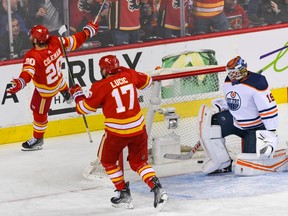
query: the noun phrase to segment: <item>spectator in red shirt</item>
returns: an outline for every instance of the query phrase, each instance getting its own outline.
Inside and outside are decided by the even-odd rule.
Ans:
[[[109,21],[109,29],[111,30],[112,36],[113,44],[116,45],[130,44],[139,42],[140,38],[140,10],[139,11],[140,5],[140,1],[136,2],[131,0],[110,0],[110,8],[108,17]]]
[[[243,7],[240,4],[239,5],[237,0],[225,0],[224,7],[224,12],[230,23],[231,28],[234,29],[239,29],[248,28],[249,26],[249,20],[247,16]]]
[[[82,29],[86,24],[89,21],[93,20],[97,14],[99,10],[99,3],[95,0],[89,0],[91,1],[85,0],[72,0],[70,1],[69,2],[69,9],[70,17],[69,21],[70,26],[70,30],[72,34],[77,32],[82,31]]]
[[[180,1],[166,0],[162,0],[160,3],[159,14],[158,19],[158,23],[160,27],[160,34],[162,38],[167,38],[180,37],[181,35],[181,14]],[[187,24],[188,16],[188,1],[184,1],[185,9],[185,22],[184,26],[188,28],[188,22]]]

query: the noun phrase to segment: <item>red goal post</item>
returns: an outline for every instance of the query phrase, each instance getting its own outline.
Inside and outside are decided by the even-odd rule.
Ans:
[[[179,137],[181,149],[181,152],[190,151],[192,148],[198,141],[198,123],[197,116],[201,105],[205,104],[211,108],[211,101],[216,98],[224,97],[221,87],[227,75],[227,73],[224,66],[210,65],[205,66],[180,68],[179,69],[171,68],[163,68],[147,73],[152,77],[153,81],[152,87],[150,89],[143,91],[139,91],[139,100],[142,108],[145,115],[147,131],[149,138],[149,149],[153,151],[153,145],[155,145],[155,140],[160,137],[167,137],[171,135]],[[241,145],[240,144],[241,140],[235,136],[230,136],[226,138],[227,147],[232,157],[240,152]],[[177,117],[177,128],[169,128],[169,117],[171,113]],[[205,153],[199,150],[196,157],[205,157]]]
[[[170,68],[161,68],[152,72],[151,73],[153,81],[160,81],[170,79],[187,77],[191,76],[204,75],[208,74],[215,73],[225,72],[225,66],[218,66],[218,67],[214,65],[210,66],[211,65],[205,65],[207,66],[194,67],[178,68],[180,69]]]

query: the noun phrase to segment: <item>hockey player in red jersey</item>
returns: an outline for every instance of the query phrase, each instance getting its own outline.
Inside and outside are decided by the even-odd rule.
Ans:
[[[105,132],[102,138],[98,151],[98,157],[106,171],[106,172],[116,188],[117,196],[111,198],[112,206],[116,207],[133,208],[129,186],[129,182],[125,182],[122,168],[117,163],[119,156],[124,148],[128,147],[128,159],[131,169],[136,172],[151,189],[154,193],[154,207],[161,210],[167,202],[168,197],[161,185],[152,167],[148,162],[148,151],[147,134],[143,114],[138,101],[137,89],[143,89],[149,87],[152,81],[151,77],[143,73],[137,72],[135,70],[119,66],[119,60],[114,55],[107,55],[100,59],[99,64],[103,80],[93,83],[88,97],[85,96],[80,86],[76,85],[71,88],[70,92],[76,103],[76,111],[80,114],[86,114],[94,112],[101,106],[105,119]]]
[[[63,56],[63,52],[60,40],[62,40],[64,47],[67,51],[71,51],[81,46],[89,37],[93,37],[98,31],[98,23],[89,22],[83,29],[83,31],[68,37],[64,37],[50,36],[47,27],[40,25],[36,25],[30,29],[30,39],[34,47],[28,51],[24,57],[22,70],[18,78],[13,79],[11,82],[12,86],[6,91],[9,93],[14,94],[22,89],[32,80],[35,86],[34,92],[31,101],[30,107],[33,113],[33,137],[22,144],[22,150],[24,151],[41,150],[44,143],[43,139],[48,123],[48,112],[53,98],[59,91],[67,102],[70,98],[69,88],[66,82],[63,78],[61,68]]]
[[[257,161],[262,164],[263,159],[272,159],[275,151],[278,147],[278,136],[276,131],[278,124],[278,109],[274,98],[270,90],[265,76],[252,72],[247,69],[247,63],[239,55],[228,62],[226,68],[228,74],[223,85],[223,90],[225,97],[213,100],[212,105],[215,109],[216,113],[211,110],[205,105],[201,107],[198,115],[200,130],[200,141],[206,152],[208,157],[203,166],[203,172],[207,174],[221,172],[231,171],[231,165],[232,161],[226,148],[224,138],[232,134],[242,138],[242,153],[247,153],[255,155],[254,162]]]

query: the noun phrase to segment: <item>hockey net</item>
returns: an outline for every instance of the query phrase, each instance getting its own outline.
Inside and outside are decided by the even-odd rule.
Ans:
[[[180,144],[180,153],[186,154],[197,144],[199,131],[197,118],[198,112],[203,103],[211,108],[211,101],[216,98],[224,97],[221,87],[227,75],[224,66],[220,67],[216,65],[207,65],[207,66],[179,68],[180,69],[170,68],[164,68],[153,71],[149,73],[153,80],[153,84],[149,89],[138,91],[138,99],[145,116],[147,131],[149,138],[148,143],[150,163],[153,163],[152,151],[158,144],[154,141],[163,138],[166,143],[165,138],[169,137],[176,138]],[[83,177],[93,180],[102,180],[108,178],[98,159],[96,159],[84,170]],[[233,135],[231,135],[226,138],[226,146],[230,156],[234,159],[237,154],[241,152],[241,139]],[[193,155],[193,158],[205,158],[206,154],[201,146]],[[177,124],[172,120],[177,118]],[[124,162],[125,169],[129,168]],[[164,155],[159,155],[160,159]]]
[[[149,149],[152,150],[160,144],[154,141],[170,136],[179,137],[180,143],[180,148],[182,153],[190,151],[197,143],[199,130],[197,116],[201,105],[204,104],[211,107],[211,101],[216,98],[224,97],[221,87],[227,75],[224,66],[208,65],[207,66],[179,68],[180,69],[170,68],[163,68],[149,73],[153,78],[153,84],[151,88],[145,91],[139,92],[139,99],[146,118],[146,122],[149,139]],[[232,135],[225,138],[226,146],[231,157],[234,158],[241,150],[241,139]],[[204,158],[206,155],[201,146],[192,157]],[[177,118],[177,124],[173,126],[173,118]]]

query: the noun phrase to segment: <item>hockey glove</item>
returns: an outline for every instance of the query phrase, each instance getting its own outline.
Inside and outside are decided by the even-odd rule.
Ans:
[[[12,86],[6,90],[7,93],[14,94],[16,93],[25,87],[26,85],[25,81],[21,78],[15,78],[17,79],[13,79],[11,82],[11,84]]]
[[[77,103],[82,100],[85,99],[85,96],[82,89],[80,85],[77,84],[73,86],[70,89],[70,94],[72,95],[75,102],[76,103]]]
[[[258,157],[263,158],[270,158],[273,156],[274,152],[278,147],[279,139],[278,141],[278,136],[276,131],[261,130],[257,130],[256,133],[256,152]]]
[[[91,38],[92,37],[98,32],[98,28],[99,28],[98,22],[97,21],[94,25],[93,21],[89,21],[91,22],[88,22],[86,26],[83,27],[83,29],[87,36]]]
[[[71,104],[73,100],[73,96],[72,98],[69,92],[70,91],[63,91],[61,92],[60,92],[64,98],[64,102],[68,103],[66,104]]]

